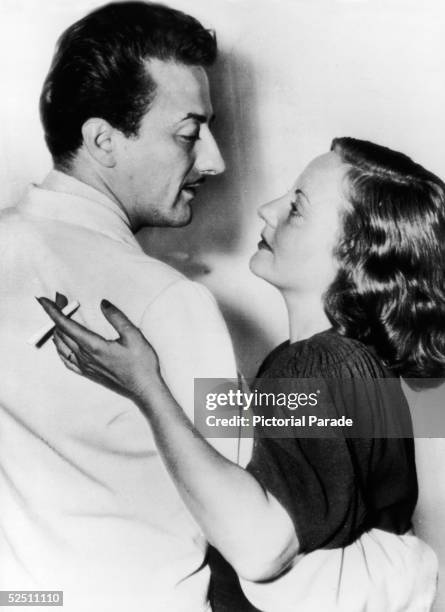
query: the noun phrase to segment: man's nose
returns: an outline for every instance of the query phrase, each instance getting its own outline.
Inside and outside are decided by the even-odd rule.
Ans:
[[[225,163],[215,139],[210,131],[206,126],[202,126],[201,131],[200,138],[197,142],[196,147],[196,156],[195,167],[202,175],[218,175],[225,171]]]

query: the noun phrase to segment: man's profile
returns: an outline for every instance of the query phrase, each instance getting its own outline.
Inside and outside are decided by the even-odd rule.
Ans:
[[[26,342],[47,321],[33,296],[61,294],[81,305],[73,316],[99,333],[113,336],[100,314],[99,302],[105,296],[124,309],[157,349],[165,379],[185,411],[193,417],[193,377],[236,377],[236,368],[230,337],[210,292],[142,251],[133,234],[143,226],[182,226],[191,221],[193,196],[206,176],[222,172],[225,165],[210,129],[213,113],[205,69],[216,61],[215,37],[194,18],[156,3],[126,2],[102,6],[67,29],[61,37],[41,95],[40,106],[46,141],[55,166],[39,186],[32,185],[21,202],[0,215],[1,272],[0,329],[1,362],[0,425],[3,435],[0,453],[0,495],[2,502],[0,533],[1,589],[63,589],[65,609],[75,612],[129,610],[196,612],[207,610],[208,571],[205,560],[206,542],[181,501],[157,453],[148,425],[131,402],[69,372],[60,364],[51,341],[38,348]],[[235,440],[220,440],[219,449],[235,460]]]
[[[190,202],[203,177],[208,174],[218,174],[224,170],[224,163],[209,128],[212,112],[207,76],[204,68],[212,64],[216,57],[216,42],[212,35],[192,18],[159,5],[130,2],[106,6],[67,30],[61,40],[41,95],[40,106],[46,141],[56,167],[106,193],[124,209],[134,231],[145,225],[185,225],[191,219]],[[168,23],[168,35],[161,36]]]

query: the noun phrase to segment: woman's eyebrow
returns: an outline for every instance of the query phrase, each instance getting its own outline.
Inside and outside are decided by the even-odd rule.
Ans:
[[[308,197],[302,189],[298,188],[294,191],[295,195],[301,195],[305,198],[307,202],[309,202],[309,198]]]

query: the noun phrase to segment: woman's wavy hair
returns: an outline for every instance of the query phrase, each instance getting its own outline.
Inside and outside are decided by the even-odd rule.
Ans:
[[[343,218],[343,231],[335,254],[340,265],[337,276],[325,295],[325,308],[330,321],[338,332],[373,346],[388,367],[397,375],[409,379],[438,378],[445,375],[445,184],[436,176],[400,153],[372,143],[349,138],[335,138],[331,147],[349,167],[346,176],[345,194],[348,202]],[[412,387],[433,386],[436,381],[411,381]]]

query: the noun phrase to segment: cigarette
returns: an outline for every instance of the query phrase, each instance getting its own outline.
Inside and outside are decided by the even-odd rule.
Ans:
[[[52,320],[30,337],[27,341],[28,344],[36,346],[49,334],[53,331],[56,325]],[[69,316],[77,310],[80,305],[78,301],[75,300],[68,303],[61,311],[65,316]]]

